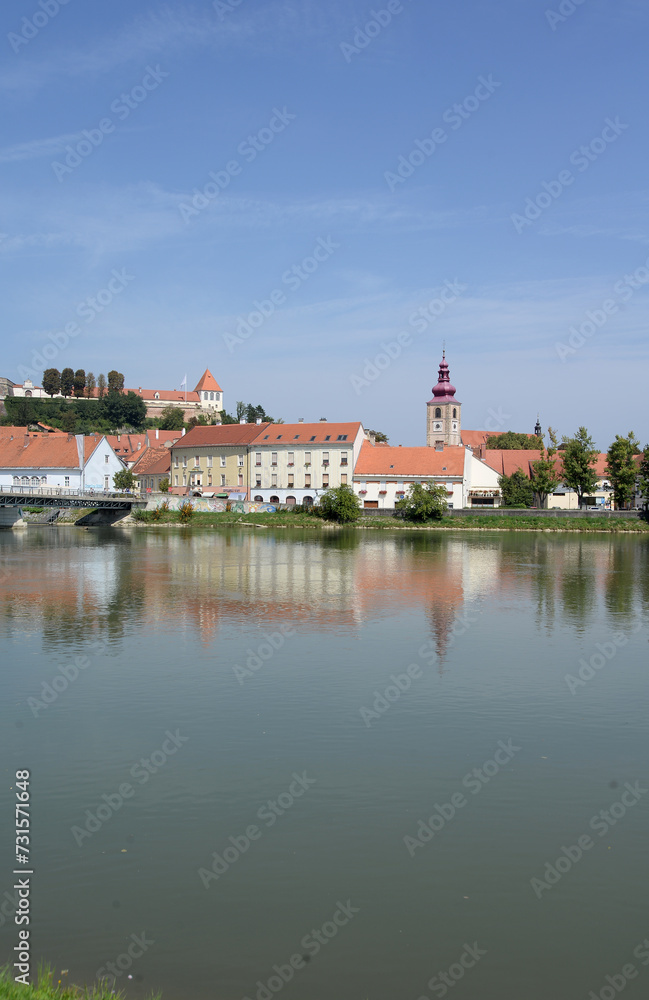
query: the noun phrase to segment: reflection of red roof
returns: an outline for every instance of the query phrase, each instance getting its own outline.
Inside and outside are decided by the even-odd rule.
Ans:
[[[462,446],[447,446],[441,451],[428,447],[399,447],[389,446],[380,448],[373,446],[368,442],[363,442],[354,474],[356,478],[364,476],[382,476],[388,479],[393,476],[438,477],[463,476],[466,451]]]
[[[315,423],[269,424],[258,426],[259,435],[254,443],[258,444],[271,445],[277,443],[281,445],[328,444],[342,444],[352,446],[361,426],[360,422],[346,423],[330,423],[326,421]],[[338,438],[344,438],[343,442]]]
[[[198,392],[206,390],[222,392],[222,390],[209,370],[207,368],[193,391]]]
[[[141,455],[132,467],[131,470],[134,475],[149,475],[166,473],[170,472],[171,466],[171,454],[169,449],[163,445],[160,447],[149,447],[144,450]]]

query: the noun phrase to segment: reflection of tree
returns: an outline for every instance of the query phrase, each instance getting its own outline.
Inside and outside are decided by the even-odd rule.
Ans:
[[[329,530],[322,532],[320,543],[323,549],[354,550],[359,546],[361,540],[360,533],[354,529]]]
[[[550,547],[545,539],[535,539],[533,559],[535,570],[531,573],[532,595],[536,602],[536,622],[538,627],[545,625],[546,630],[549,634],[554,627],[555,615],[556,556],[556,551]]]
[[[584,545],[581,541],[568,550],[564,550],[567,556],[571,555],[576,549],[576,557],[569,565],[564,567],[560,583],[564,616],[576,625],[583,625],[593,613],[596,599],[595,586],[596,575],[591,560],[587,560]]]
[[[441,677],[444,672],[444,666],[448,649],[457,615],[459,611],[459,606],[454,606],[433,600],[427,611],[427,615],[431,627],[432,637],[438,659],[438,671]]]
[[[611,616],[613,627],[619,626],[621,621],[629,625],[635,619],[634,600],[636,592],[636,578],[640,580],[647,577],[646,564],[643,571],[637,568],[638,549],[636,538],[629,541],[618,541],[610,547],[609,555],[608,570],[605,577],[604,600],[607,612]]]

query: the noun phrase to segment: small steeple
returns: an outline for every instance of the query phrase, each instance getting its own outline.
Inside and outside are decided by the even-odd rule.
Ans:
[[[543,436],[542,429],[540,422],[540,417],[537,412],[537,420],[534,431],[535,435],[540,438]]]

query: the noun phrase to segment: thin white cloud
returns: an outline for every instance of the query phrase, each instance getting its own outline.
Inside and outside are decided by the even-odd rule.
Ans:
[[[66,148],[67,144],[77,141],[80,137],[80,133],[70,133],[58,136],[40,139],[35,139],[25,143],[20,143],[5,147],[0,149],[0,163],[12,163],[56,155]]]

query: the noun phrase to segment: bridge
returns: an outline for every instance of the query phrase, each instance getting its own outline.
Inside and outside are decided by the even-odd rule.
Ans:
[[[25,507],[94,509],[107,511],[128,513],[134,507],[141,508],[146,507],[147,500],[130,494],[96,490],[79,490],[67,488],[32,487],[12,486],[0,486],[0,526],[10,527],[21,518],[21,508]]]

